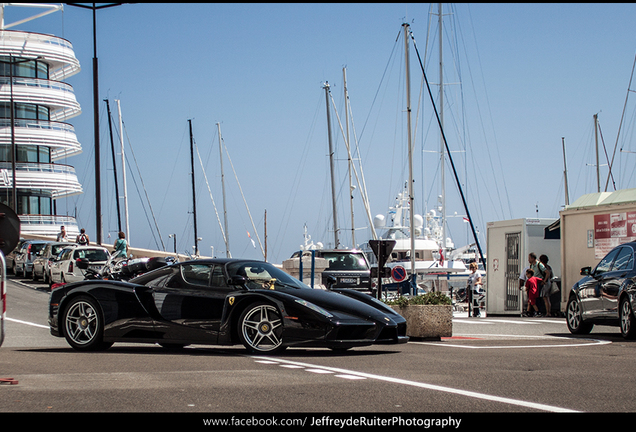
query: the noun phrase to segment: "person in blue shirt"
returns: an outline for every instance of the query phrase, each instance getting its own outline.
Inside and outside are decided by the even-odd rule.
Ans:
[[[114,256],[114,258],[119,257],[126,257],[128,248],[127,241],[126,241],[124,232],[120,231],[118,235],[118,239],[114,244],[114,248],[115,252],[117,252]]]

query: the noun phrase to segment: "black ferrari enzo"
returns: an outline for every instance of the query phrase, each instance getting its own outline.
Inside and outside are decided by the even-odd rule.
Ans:
[[[75,350],[106,350],[115,342],[156,343],[166,347],[181,347],[192,344],[225,345],[242,344],[251,353],[275,353],[289,346],[318,347],[340,349],[377,344],[396,344],[408,342],[405,319],[389,307],[367,294],[345,289],[324,290],[311,288],[269,263],[257,261],[230,259],[211,259],[177,263],[146,273],[127,282],[110,280],[89,280],[63,285],[53,290],[50,296],[49,323],[52,336],[64,337]]]

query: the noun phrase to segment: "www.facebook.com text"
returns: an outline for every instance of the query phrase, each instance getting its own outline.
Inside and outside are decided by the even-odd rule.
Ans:
[[[462,420],[451,416],[442,418],[425,418],[402,416],[381,417],[377,416],[359,416],[337,417],[326,415],[319,416],[309,416],[294,418],[289,418],[272,416],[268,417],[247,416],[243,417],[232,416],[227,418],[209,418],[203,419],[204,426],[252,427],[291,427],[337,427],[335,428],[374,426],[379,427],[414,427],[426,429],[433,428],[459,428]]]

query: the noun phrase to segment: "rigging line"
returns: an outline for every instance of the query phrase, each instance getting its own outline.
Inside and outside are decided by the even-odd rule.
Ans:
[[[609,158],[603,136],[600,124],[601,123],[597,120],[599,131],[604,152],[609,168],[609,172],[608,176],[611,177],[613,186],[615,191],[616,191],[616,189],[615,180],[613,175]],[[607,184],[606,187],[605,191],[607,191]]]
[[[617,135],[615,146],[613,151],[611,163],[609,164],[610,170],[607,180],[606,179],[605,191],[607,191],[609,180],[609,174],[611,174],[617,147],[620,133],[624,117],[625,111],[630,90],[634,72],[634,69],[636,65],[636,56],[635,56],[628,86],[628,89],[625,100]]]
[[[124,129],[125,135],[128,141],[129,147],[135,163],[141,184],[145,194],[148,205],[150,209],[151,215],[154,222],[161,245],[162,250],[165,251],[165,247],[155,215],[144,183],[134,151],[133,147],[128,134],[126,126],[122,119],[122,125]],[[140,200],[145,213],[147,219],[148,217],[143,200]],[[139,195],[139,189],[134,175],[133,179]],[[155,244],[159,247],[157,243],[155,235],[153,230],[151,230],[152,235],[155,240]],[[132,171],[128,158],[125,159]]]
[[[371,112],[376,101],[381,88],[388,69],[391,64],[391,60],[393,57],[396,50],[401,33],[399,30],[397,37],[390,55],[384,70],[379,84],[375,94],[373,98],[369,112],[361,130],[360,134],[360,138],[362,138],[368,122],[371,115]]]
[[[204,177],[214,209],[224,242],[226,245],[226,235],[221,222],[217,208],[212,193],[209,183],[201,157],[199,151],[198,146],[195,140],[194,145],[196,149],[197,155],[201,165]]]
[[[485,262],[483,254],[476,231],[475,232],[474,224],[469,211],[463,191],[461,188],[457,172],[445,135],[434,100],[430,87],[415,40],[411,30],[410,35],[417,55],[421,70],[424,75],[428,92],[438,123],[443,140],[453,172],[467,215],[473,234],[482,262]]]
[[[263,257],[265,257],[265,253],[260,237],[256,228],[249,208],[246,200],[240,183],[235,169],[229,154],[227,147],[224,143],[224,139],[222,139],[223,146],[225,150],[227,157],[233,172],[246,208],[248,213],[249,218],[258,241]]]
[[[366,195],[366,191],[362,191],[362,185],[359,177],[358,172],[354,164],[351,164],[357,183],[361,190],[360,192],[362,197],[365,209],[366,214],[371,228],[373,239],[377,241],[378,237],[375,228],[373,224],[373,219],[370,211],[368,199]],[[332,96],[330,92],[329,93],[338,123],[341,131],[343,135],[347,150],[349,159],[352,159],[349,142],[347,142],[346,137],[335,103]],[[352,247],[356,247],[353,244]]]
[[[272,249],[272,253],[276,256],[280,253],[280,249],[284,240],[284,236],[287,231],[286,229],[281,236],[281,229],[285,228],[289,226],[289,220],[292,215],[292,211],[290,210],[290,206],[295,199],[300,188],[300,181],[301,173],[303,173],[307,158],[306,155],[311,148],[310,143],[310,139],[314,132],[319,111],[322,107],[323,99],[322,95],[319,95],[314,112],[314,115],[308,136],[301,154],[301,163],[297,164],[295,173],[291,188],[291,192],[288,194],[287,201],[284,208],[282,222],[278,227],[278,229],[275,242]]]
[[[491,125],[494,136],[495,144],[497,147],[497,139],[494,126],[492,123],[492,117],[489,98],[487,92],[484,97],[486,101],[486,105],[487,109],[490,114]],[[510,195],[507,189],[507,185],[504,177],[503,187],[506,195],[510,217],[512,217],[512,205],[510,199]],[[467,5],[469,20],[470,22],[474,40],[476,40],[472,17],[470,13],[470,5]],[[475,43],[475,51],[480,69],[481,69],[481,60],[479,50],[479,45]],[[502,173],[504,172],[500,152],[496,152],[497,159]],[[493,173],[497,171],[492,166],[492,159],[490,156],[490,147],[487,145],[488,154]],[[480,121],[483,125],[483,121],[481,117],[481,111],[477,110],[480,114]],[[485,89],[485,83],[483,83],[483,72],[481,75],[483,84]],[[500,202],[500,206],[502,206],[501,201],[501,197],[498,192]],[[470,64],[468,64],[469,72],[471,69]],[[478,101],[477,96],[475,93],[476,101]],[[485,143],[489,143],[486,139]],[[504,213],[502,207],[502,215]],[[470,75],[472,78],[472,71]],[[473,90],[474,92],[475,86],[474,85]]]

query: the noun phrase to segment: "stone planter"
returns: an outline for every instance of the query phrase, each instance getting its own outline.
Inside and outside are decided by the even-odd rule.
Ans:
[[[439,340],[443,337],[452,337],[452,305],[410,305],[404,306],[390,305],[394,310],[405,318],[407,322],[407,336],[416,339],[434,339]]]

